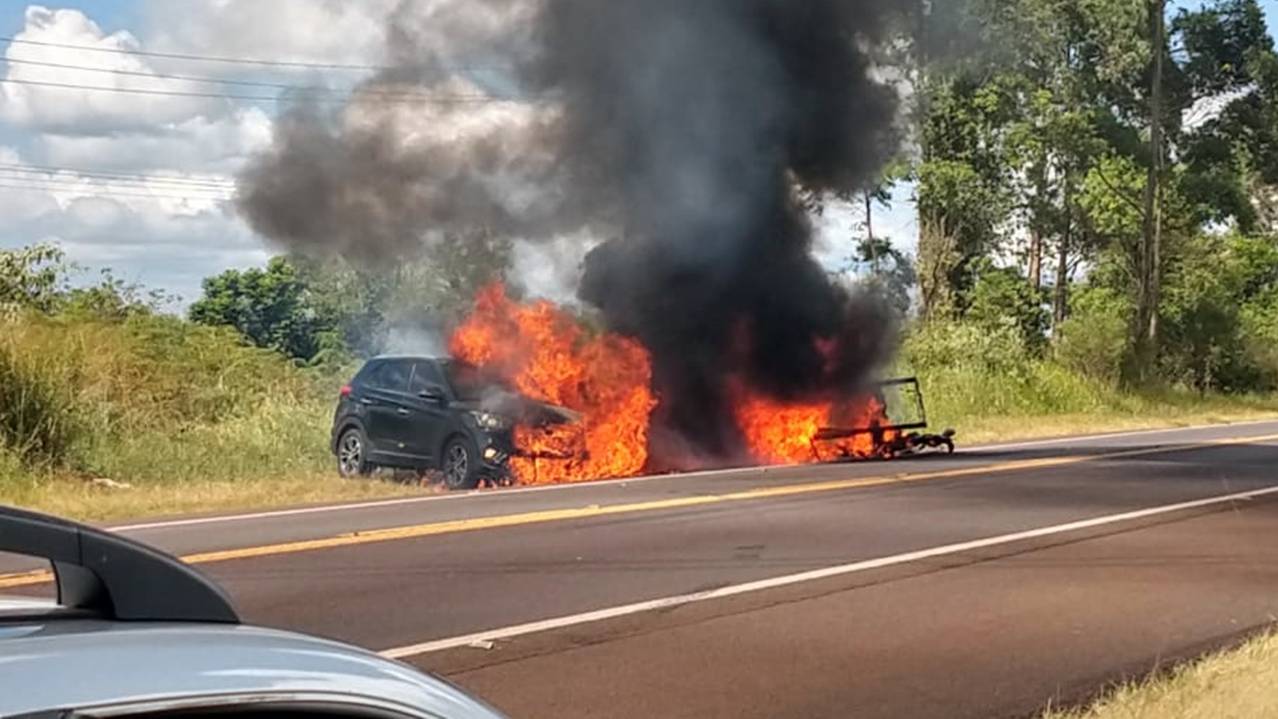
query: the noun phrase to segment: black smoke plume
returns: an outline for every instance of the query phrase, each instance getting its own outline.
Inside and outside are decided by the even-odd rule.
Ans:
[[[530,241],[566,235],[613,238],[595,248],[586,259],[578,295],[601,311],[611,329],[638,337],[653,352],[660,408],[652,444],[657,463],[735,459],[742,449],[732,419],[730,387],[740,381],[782,399],[809,399],[848,391],[864,380],[889,349],[891,329],[880,306],[835,284],[812,256],[812,228],[799,191],[819,194],[853,191],[868,183],[895,149],[896,93],[873,77],[869,50],[882,42],[891,22],[911,9],[886,0],[457,0],[405,4],[392,16],[391,58],[397,67],[375,79],[338,114],[300,107],[278,125],[275,145],[243,173],[241,210],[258,231],[291,247],[385,260],[401,256],[436,233],[481,227]],[[449,93],[458,103],[414,111],[411,105],[384,103],[388,91]],[[462,103],[475,95],[517,102]],[[495,120],[489,125],[472,118],[476,112]]]

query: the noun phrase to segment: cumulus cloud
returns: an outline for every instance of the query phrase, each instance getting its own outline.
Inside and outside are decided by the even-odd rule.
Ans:
[[[204,117],[192,117],[157,131],[118,133],[111,136],[43,134],[35,145],[36,152],[46,164],[81,168],[88,167],[116,170],[171,168],[187,173],[215,174],[226,177],[238,170],[247,155],[269,144],[272,119],[259,108],[242,108],[234,117],[214,120]]]
[[[163,51],[224,57],[282,59],[291,61],[333,64],[375,65],[380,63],[385,41],[385,17],[401,0],[270,0],[210,0],[196,3],[167,0],[144,0],[142,4],[150,49]],[[226,64],[218,72],[252,72],[251,68]],[[339,79],[359,79],[343,75]]]
[[[225,63],[191,62],[133,54],[14,43],[6,47],[1,77],[22,83],[0,83],[0,137],[13,146],[0,146],[0,215],[0,248],[42,241],[58,242],[75,262],[92,267],[110,266],[119,276],[195,299],[202,278],[229,268],[262,264],[271,252],[229,207],[233,177],[250,155],[269,143],[277,103],[215,98],[156,96],[42,86],[37,83],[219,94],[275,95],[275,90],[143,77],[131,73],[263,80],[287,84],[350,86],[368,73],[302,71]],[[353,3],[324,0],[214,0],[194,4],[142,0],[134,7],[137,25],[108,34],[90,12],[31,5],[19,16],[18,40],[121,51],[168,52],[226,57],[272,58],[329,63],[376,64],[385,42],[383,20],[396,0]],[[82,172],[36,172],[37,165],[120,174],[116,177],[85,176]],[[33,64],[48,63],[95,68],[99,71]]]
[[[6,48],[6,80],[17,81],[0,86],[0,117],[16,125],[51,132],[80,135],[103,135],[121,131],[147,131],[194,116],[215,117],[234,113],[235,108],[227,100],[81,90],[70,86],[191,93],[208,92],[208,86],[190,82],[139,77],[109,72],[154,73],[154,69],[137,56],[95,51],[13,43]],[[30,6],[26,9],[24,28],[17,36],[17,40],[80,46],[102,50],[123,51],[140,49],[138,40],[126,31],[108,35],[81,11]],[[96,70],[83,70],[49,65],[88,67]]]

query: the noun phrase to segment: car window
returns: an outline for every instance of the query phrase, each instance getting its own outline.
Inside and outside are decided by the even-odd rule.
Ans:
[[[429,389],[437,389],[443,387],[444,379],[435,363],[423,361],[415,363],[409,387],[409,393],[415,395]]]
[[[395,361],[385,363],[375,369],[368,379],[368,386],[374,389],[399,392],[405,392],[408,387],[411,370],[411,363]]]
[[[453,361],[444,364],[444,370],[447,375],[448,383],[452,388],[458,400],[465,402],[478,401],[493,390],[509,390],[502,383],[492,376],[469,364]]]

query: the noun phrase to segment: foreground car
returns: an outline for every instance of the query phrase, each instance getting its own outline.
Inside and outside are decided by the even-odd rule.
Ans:
[[[380,719],[501,719],[497,712],[445,682],[368,651],[304,635],[242,625],[222,590],[196,571],[173,558],[130,540],[42,515],[0,507],[0,550],[48,560],[54,564],[59,601],[55,603],[0,598],[0,717],[199,717],[212,715],[232,719],[271,715],[336,719],[340,717],[376,717]]]

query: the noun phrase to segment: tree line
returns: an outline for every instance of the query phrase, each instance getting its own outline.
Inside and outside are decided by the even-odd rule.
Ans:
[[[1223,391],[1269,390],[1278,385],[1278,56],[1257,0],[1211,0],[1198,8],[1172,11],[1164,0],[953,0],[926,5],[879,54],[884,75],[897,78],[905,98],[903,150],[875,186],[847,198],[865,214],[853,256],[863,281],[879,289],[923,338],[956,324],[1009,334],[1029,356],[1053,359],[1099,380],[1133,386],[1168,384]],[[197,322],[234,324],[255,342],[307,359],[332,349],[384,347],[387,329],[407,321],[456,316],[478,285],[503,275],[510,261],[510,243],[482,235],[448,238],[417,261],[369,272],[337,261],[277,260],[267,269],[211,277],[190,313]],[[913,187],[918,220],[918,253],[910,258],[874,232],[874,215],[901,182]]]
[[[1027,346],[1044,353],[1050,344],[1079,369],[1134,385],[1168,381],[1205,389],[1272,389],[1278,373],[1274,360],[1278,329],[1278,248],[1274,243],[1278,206],[1278,56],[1256,0],[1210,0],[1199,8],[1171,11],[1165,0],[975,0],[951,6],[952,15],[923,17],[897,61],[913,79],[912,176],[919,219],[918,312],[923,321],[997,321],[1016,328]]]
[[[1192,9],[1174,9],[1162,0],[936,0],[909,17],[877,56],[881,72],[902,87],[902,152],[873,187],[843,198],[864,214],[852,257],[862,283],[878,289],[904,318],[915,348],[952,345],[955,337],[1003,337],[1025,356],[1059,363],[1099,381],[1132,387],[1165,384],[1220,391],[1265,391],[1278,387],[1278,57],[1257,0],[1212,0]],[[231,271],[207,279],[188,316],[197,323],[235,326],[252,342],[306,362],[392,349],[397,328],[437,329],[462,313],[479,286],[503,277],[513,261],[511,241],[479,231],[435,241],[419,257],[387,267],[360,266],[337,259],[280,257],[261,270]],[[874,216],[898,185],[911,187],[918,221],[918,252],[911,258],[875,232]],[[15,270],[22,262],[39,267],[44,248],[0,259],[0,274],[22,279],[0,282],[0,307],[23,292],[50,303],[53,274]],[[146,306],[136,289],[107,278],[94,292],[75,294],[80,304],[111,305],[111,288],[126,295],[114,311]],[[831,198],[809,198],[815,211]]]

